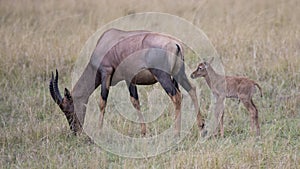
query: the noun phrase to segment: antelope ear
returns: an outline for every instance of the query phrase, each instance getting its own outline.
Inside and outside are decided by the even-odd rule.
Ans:
[[[66,87],[65,90],[64,94],[65,98],[66,98],[70,101],[72,101],[72,97],[68,89]]]

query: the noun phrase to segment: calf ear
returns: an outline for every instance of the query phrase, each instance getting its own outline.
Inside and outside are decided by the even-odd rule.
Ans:
[[[205,67],[206,70],[209,66],[209,63],[207,63],[206,61],[204,62],[203,63]]]
[[[72,97],[68,89],[66,87],[65,90],[64,94],[65,98],[66,98],[70,101],[72,101]]]
[[[212,57],[209,61],[208,63],[211,64],[212,64],[212,63],[214,59],[214,57]]]

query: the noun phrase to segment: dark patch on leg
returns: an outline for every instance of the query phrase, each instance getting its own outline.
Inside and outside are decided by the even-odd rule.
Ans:
[[[179,86],[178,83],[174,77],[173,80],[172,79],[174,86],[175,84],[176,89],[179,90]]]
[[[158,81],[162,86],[166,92],[167,94],[172,96],[176,95],[177,91],[177,90],[174,83],[173,82],[171,78],[171,75],[161,70],[155,69],[150,69],[151,73],[156,77]]]
[[[135,85],[133,85],[130,83],[128,87],[131,98],[132,97],[137,100],[139,99],[137,89]]]

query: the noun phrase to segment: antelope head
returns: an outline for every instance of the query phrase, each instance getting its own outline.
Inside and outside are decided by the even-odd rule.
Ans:
[[[53,72],[52,73],[52,77],[49,85],[50,93],[53,99],[63,112],[65,115],[68,121],[71,131],[72,131],[76,134],[80,128],[78,120],[76,115],[74,112],[74,107],[73,100],[71,94],[67,88],[65,88],[64,95],[64,97],[61,96],[58,86],[58,72],[56,69],[56,73],[55,78]]]

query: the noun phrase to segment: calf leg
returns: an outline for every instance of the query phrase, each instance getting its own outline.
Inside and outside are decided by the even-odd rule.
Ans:
[[[254,112],[251,117],[255,124],[256,128],[256,135],[259,136],[260,134],[260,128],[258,120],[258,111],[254,103],[253,104],[253,100],[251,98],[251,103],[254,108]]]
[[[134,85],[131,84],[131,82],[128,86],[128,87],[130,94],[130,100],[132,104],[135,108],[136,109],[138,114],[139,122],[141,122],[141,132],[142,136],[145,136],[146,134],[146,127],[143,116],[141,113],[140,109],[140,105],[138,96],[137,87]]]
[[[224,103],[225,97],[221,96],[220,96],[216,98],[215,109],[214,116],[215,114],[215,123],[217,124],[214,124],[215,128],[214,127],[215,133],[214,131],[215,135],[216,135],[216,134],[220,129],[221,137],[224,137],[224,128],[223,124],[224,108]]]
[[[256,127],[256,135],[259,136],[260,134],[260,129],[258,121],[258,113],[257,109],[252,100],[252,99],[248,100],[242,100],[243,103],[246,108],[250,113],[251,119],[251,127],[252,133],[255,129],[255,125]]]
[[[176,84],[177,82],[172,81],[171,76],[167,73],[163,71],[156,69],[151,69],[151,71],[156,78],[158,82],[159,82],[171,99],[174,105],[175,109],[175,135],[178,136],[180,135],[181,125],[181,95],[180,91],[176,88]]]
[[[221,116],[220,119],[220,129],[221,137],[224,137],[224,120],[223,122],[224,118],[224,111],[222,111],[220,115]]]

